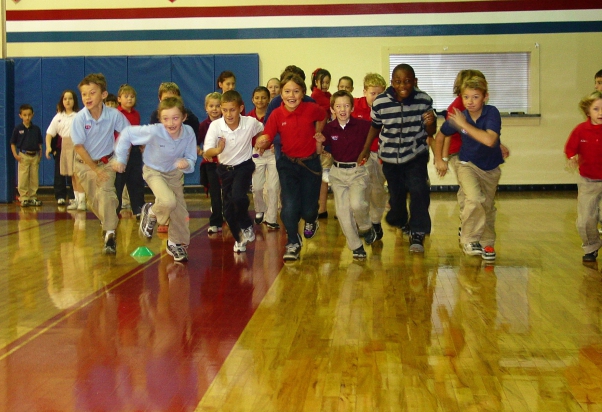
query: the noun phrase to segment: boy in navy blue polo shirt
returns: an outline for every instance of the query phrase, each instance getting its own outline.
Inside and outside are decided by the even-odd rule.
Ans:
[[[10,141],[12,153],[18,163],[18,184],[19,198],[22,207],[33,206],[39,206],[43,203],[36,198],[39,184],[39,177],[38,175],[43,143],[41,131],[39,127],[31,123],[34,113],[32,106],[28,104],[24,104],[20,106],[19,115],[23,122],[15,127]]]

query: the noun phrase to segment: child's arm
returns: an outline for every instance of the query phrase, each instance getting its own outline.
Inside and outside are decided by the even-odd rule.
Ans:
[[[357,164],[362,164],[366,162],[368,158],[370,153],[370,149],[373,141],[379,134],[381,130],[380,128],[376,128],[371,124],[366,140],[364,147],[357,160]]]
[[[47,134],[46,137],[46,158],[49,159],[51,158],[52,148],[52,141],[53,137],[51,134]]]
[[[439,176],[444,177],[448,169],[448,165],[447,156],[444,156],[445,150],[445,146],[447,146],[447,150],[449,150],[449,146],[450,136],[446,136],[440,131],[436,134],[435,140],[434,149],[433,149],[435,161],[435,167]]]
[[[425,130],[427,134],[429,137],[434,136],[437,131],[436,128],[436,116],[433,110],[430,110],[422,114],[423,121],[425,125]]]
[[[205,158],[210,158],[216,156],[217,156],[223,152],[226,143],[225,138],[219,137],[217,141],[217,147],[213,148],[208,148],[210,149],[205,150],[204,155]]]
[[[11,144],[11,150],[14,157],[17,161],[18,162],[22,161],[21,160],[20,152],[19,154],[16,149],[16,145],[12,143]]]
[[[463,113],[456,108],[453,113],[449,115],[449,119],[455,124],[457,129],[466,134],[477,141],[487,146],[492,147],[495,145],[499,138],[499,134],[494,131],[489,129],[485,130],[480,129],[468,123]]]

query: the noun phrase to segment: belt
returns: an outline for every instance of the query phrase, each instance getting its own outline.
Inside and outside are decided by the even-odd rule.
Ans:
[[[219,167],[228,171],[232,171],[246,164],[250,161],[252,162],[252,159],[249,159],[237,165],[234,165],[218,164],[218,168]]]
[[[333,165],[339,168],[354,168],[358,166],[357,162],[341,162],[333,161]]]
[[[108,155],[104,156],[99,159],[95,160],[91,160],[97,165],[106,164],[108,164],[111,158],[112,158],[114,154],[113,152]],[[81,158],[77,157],[76,160],[80,163],[85,163]]]
[[[292,157],[282,153],[286,158],[293,162],[303,161],[310,160],[317,158],[319,156],[317,153],[313,153],[313,154],[307,157],[297,158],[299,157]]]
[[[37,155],[40,152],[36,151],[32,151],[20,150],[22,154],[23,153],[31,156]]]

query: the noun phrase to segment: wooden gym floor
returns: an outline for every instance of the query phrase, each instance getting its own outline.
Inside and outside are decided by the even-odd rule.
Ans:
[[[209,201],[202,195],[188,195],[192,238],[188,265],[177,265],[164,251],[164,240],[156,236],[149,244],[138,238],[136,220],[123,215],[118,231],[117,257],[101,256],[101,228],[92,213],[60,211],[49,197],[39,209],[0,204],[0,343],[0,411],[330,411],[602,411],[602,276],[596,264],[585,267],[576,228],[576,192],[501,192],[497,200],[497,261],[489,266],[478,257],[463,257],[457,239],[458,217],[454,193],[432,193],[433,230],[423,256],[409,254],[407,238],[385,225],[383,243],[367,248],[368,260],[354,263],[334,215],[334,205],[329,201],[330,218],[323,221],[315,238],[304,242],[300,262],[283,265],[284,230],[268,232],[265,226],[256,226],[257,240],[241,255],[232,253],[233,239],[229,233],[207,236]],[[155,255],[147,260],[130,258],[131,251],[146,245]]]

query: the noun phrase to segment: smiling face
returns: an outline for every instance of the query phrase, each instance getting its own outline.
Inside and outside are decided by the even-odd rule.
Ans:
[[[160,114],[160,120],[170,136],[174,139],[178,138],[180,135],[183,122],[186,120],[186,115],[182,113],[178,107],[173,107],[168,109],[163,109]]]
[[[240,122],[240,115],[242,111],[244,106],[240,105],[235,102],[222,102],[221,105],[222,116],[225,122],[231,130],[235,130],[238,126]]]
[[[399,69],[392,74],[391,84],[396,93],[396,97],[398,101],[400,101],[406,98],[410,97],[417,83],[417,80],[411,72],[401,69]]]
[[[236,85],[236,81],[234,77],[231,77],[224,79],[224,81],[218,83],[219,88],[221,88],[223,93],[230,90],[234,90]]]
[[[83,105],[91,112],[93,112],[101,109],[103,101],[106,97],[108,93],[106,91],[102,92],[100,86],[94,83],[91,83],[86,85],[81,85],[79,89],[81,94]]]
[[[258,91],[253,94],[253,96],[252,101],[257,110],[263,111],[266,108],[268,104],[270,99],[268,95],[263,91]]]
[[[332,107],[331,106],[331,111],[336,117],[340,124],[346,124],[349,120],[351,113],[353,109],[351,100],[346,96],[342,96],[336,98]]]
[[[294,111],[300,104],[304,96],[303,87],[291,80],[286,83],[283,87],[281,91],[281,95],[284,103],[285,108],[289,111]]]
[[[588,117],[589,117],[592,124],[597,125],[601,125],[602,123],[602,99],[596,99],[591,105],[588,111]]]
[[[217,119],[221,117],[220,100],[218,99],[209,99],[205,108],[209,117],[212,121]]]
[[[485,101],[488,96],[482,90],[476,89],[466,88],[462,90],[461,95],[464,107],[466,108],[473,118],[480,116]]]

